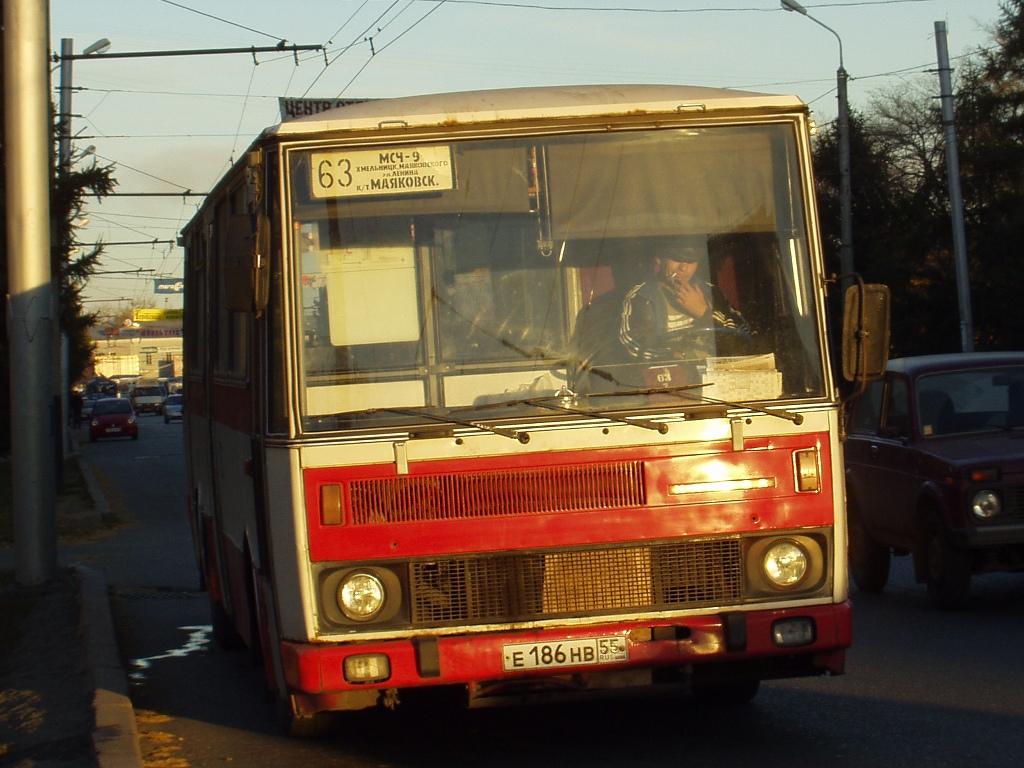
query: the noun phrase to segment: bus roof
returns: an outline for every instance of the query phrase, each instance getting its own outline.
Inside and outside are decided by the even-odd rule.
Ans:
[[[759,108],[778,110],[806,110],[806,106],[797,96],[691,86],[665,85],[589,85],[536,87],[470,91],[364,101],[284,123],[267,130],[265,134],[286,137],[337,130],[373,130],[389,127],[411,128],[472,123],[536,119],[558,115],[579,117],[693,111],[705,112]]]

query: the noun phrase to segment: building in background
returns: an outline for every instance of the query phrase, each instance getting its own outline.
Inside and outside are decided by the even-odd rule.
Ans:
[[[112,325],[95,327],[90,333],[96,344],[93,357],[93,372],[86,374],[106,377],[135,376],[146,378],[170,378],[182,376],[182,309],[138,309],[133,312],[133,317],[120,326]]]

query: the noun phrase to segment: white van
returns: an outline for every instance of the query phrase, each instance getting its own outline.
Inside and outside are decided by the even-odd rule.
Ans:
[[[130,398],[137,414],[148,413],[159,414],[162,410],[163,401],[166,395],[166,391],[163,384],[156,380],[140,380],[135,383],[131,393]]]

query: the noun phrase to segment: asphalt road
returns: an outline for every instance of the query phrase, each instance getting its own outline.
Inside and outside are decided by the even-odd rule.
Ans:
[[[889,589],[880,597],[855,593],[855,641],[844,677],[766,683],[751,705],[733,709],[700,709],[687,700],[649,697],[600,703],[467,711],[445,695],[406,696],[397,711],[365,711],[344,715],[334,736],[320,741],[295,741],[280,734],[258,669],[246,652],[225,652],[210,642],[207,598],[198,591],[184,506],[184,474],[180,424],[164,425],[160,417],[143,417],[141,440],[83,445],[89,461],[112,489],[112,502],[135,521],[116,535],[61,553],[102,570],[116,588],[115,611],[132,681],[132,697],[143,736],[143,753],[154,764],[200,767],[225,766],[291,768],[350,766],[776,766],[1021,766],[1024,753],[1024,631],[1024,576],[995,575],[975,579],[973,607],[957,614],[933,611],[922,586],[913,583],[908,560],[896,561]]]

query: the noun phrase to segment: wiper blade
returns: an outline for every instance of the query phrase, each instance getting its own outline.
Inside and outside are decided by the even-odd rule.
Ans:
[[[591,418],[595,417],[615,422],[657,431],[661,434],[666,434],[669,429],[667,424],[646,419],[621,417],[588,411],[572,407],[569,402],[575,400],[579,396],[564,388],[561,392],[553,396],[537,398],[525,398],[499,402],[466,409],[459,409],[459,412],[489,410],[526,405],[537,407],[557,412],[564,412]]]
[[[380,413],[390,413],[399,415],[425,418],[434,421],[447,424],[474,428],[512,439],[524,444],[529,443],[530,437],[526,431],[501,428],[473,421],[463,420],[444,415],[434,414],[415,408],[386,407],[370,409],[363,412],[367,414]]]
[[[764,414],[788,420],[797,425],[803,424],[804,418],[802,414],[794,413],[784,410],[771,410],[747,403],[738,403],[709,397],[702,395],[699,401],[687,395],[692,391],[704,387],[712,386],[713,382],[698,384],[691,384],[662,388],[649,388],[608,392],[592,393],[584,396],[591,398],[600,397],[612,397],[663,394],[667,394],[690,400],[697,404],[704,404],[721,405],[733,408],[750,410]]]

